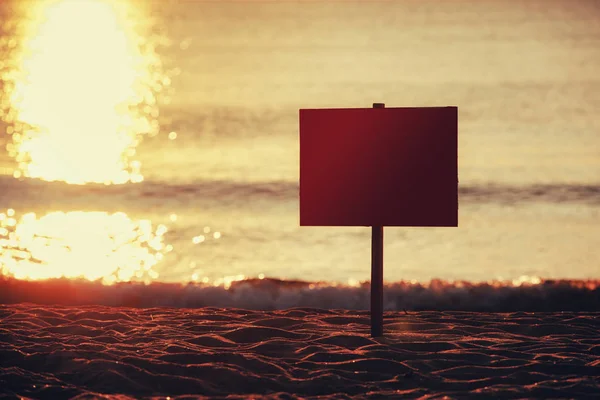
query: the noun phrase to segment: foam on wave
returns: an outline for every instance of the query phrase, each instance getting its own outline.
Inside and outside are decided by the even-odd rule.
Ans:
[[[175,307],[179,308],[228,307],[261,310],[271,310],[304,307],[327,309],[369,310],[370,286],[368,282],[352,285],[345,285],[321,282],[288,281],[275,279],[248,279],[231,283],[230,287],[200,284],[158,283],[122,283],[108,286],[97,282],[61,279],[42,281],[24,281],[0,276],[0,304],[25,303],[79,305],[87,304],[135,307]],[[448,310],[512,312],[517,311],[594,311],[600,309],[600,280],[543,280],[535,278],[508,282],[490,282],[480,283],[433,280],[429,283],[407,282],[386,283],[384,293],[384,306],[386,310]]]

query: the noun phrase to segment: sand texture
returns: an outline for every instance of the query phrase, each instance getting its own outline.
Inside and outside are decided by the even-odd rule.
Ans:
[[[0,305],[0,391],[4,397],[51,398],[92,398],[100,395],[122,399],[158,396],[185,397],[246,398],[250,395],[271,398],[311,397],[328,398],[433,398],[446,395],[455,398],[598,398],[600,394],[600,313],[554,313],[396,312],[386,314],[386,337],[377,339],[369,338],[369,313],[343,310],[295,309],[268,312],[237,309],[123,308],[100,306],[42,306],[30,304]]]

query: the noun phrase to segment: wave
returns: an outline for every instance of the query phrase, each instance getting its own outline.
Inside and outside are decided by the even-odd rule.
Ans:
[[[490,202],[508,204],[513,204],[523,202],[573,203],[582,203],[592,205],[600,205],[600,185],[568,184],[537,184],[522,186],[497,184],[493,183],[474,186],[459,186],[459,199],[469,203],[485,203]]]
[[[274,279],[248,279],[234,282],[226,286],[220,285],[164,283],[122,283],[111,285],[79,280],[58,279],[43,281],[25,281],[0,276],[0,304],[24,303],[74,305],[101,305],[121,307],[171,307],[180,308],[225,307],[260,310],[272,310],[302,307],[325,309],[368,310],[370,302],[370,286],[368,282],[355,285],[343,285],[320,282],[290,281]],[[542,280],[535,277],[515,281],[478,283],[433,280],[428,283],[400,282],[386,284],[384,290],[384,308],[389,311],[418,311],[429,310],[507,312],[526,311],[535,312],[578,311],[600,311],[600,280]]]
[[[85,185],[71,185],[61,182],[48,182],[35,179],[26,179],[18,180],[8,176],[0,176],[0,202],[7,204],[16,201],[23,205],[31,202],[49,204],[67,204],[71,207],[86,209],[100,198],[106,203],[129,205],[140,208],[140,198],[150,206],[154,203],[162,204],[166,201],[174,201],[182,205],[203,200],[225,205],[255,201],[297,201],[299,192],[298,182],[288,181],[242,182],[230,181],[196,181],[188,183],[176,183],[156,181],[146,181],[134,184],[114,185],[91,184]],[[517,204],[529,202],[562,203],[576,203],[588,205],[600,205],[600,184],[537,184],[522,186],[492,183],[475,185],[460,185],[459,190],[459,203],[474,204],[490,203],[503,204]]]

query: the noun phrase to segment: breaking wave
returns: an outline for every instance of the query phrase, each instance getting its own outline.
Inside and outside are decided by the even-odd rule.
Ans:
[[[173,307],[178,308],[227,307],[260,310],[271,310],[301,307],[333,309],[367,310],[370,303],[370,286],[368,282],[346,285],[319,282],[289,281],[265,278],[234,281],[230,285],[162,283],[120,283],[111,285],[79,280],[58,279],[43,281],[23,281],[0,276],[0,304],[26,303],[74,305],[103,305],[121,307]],[[600,280],[547,280],[525,277],[516,281],[478,283],[435,280],[426,283],[408,282],[404,281],[386,284],[384,291],[384,308],[389,311],[453,310],[503,312],[528,311],[552,312],[559,311],[600,311]]]

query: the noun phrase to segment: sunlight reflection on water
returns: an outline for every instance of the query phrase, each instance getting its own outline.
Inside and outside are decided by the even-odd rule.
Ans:
[[[94,183],[117,184],[142,181],[141,163],[135,159],[137,146],[142,136],[158,134],[158,95],[171,81],[164,75],[153,41],[149,11],[142,2],[114,0],[42,0],[27,2],[11,1],[3,5],[8,22],[1,24],[0,52],[5,57],[0,67],[0,117],[9,136],[6,151],[16,162],[12,173],[15,178],[25,177],[76,184]],[[70,211],[53,211],[40,216],[28,212],[18,218],[14,210],[10,209],[0,215],[0,275],[33,280],[64,277],[101,281],[106,284],[133,280],[149,282],[158,278],[155,266],[173,247],[164,245],[163,236],[168,229],[163,225],[154,226],[150,220],[133,221],[126,213]]]
[[[133,159],[141,134],[155,134],[158,129],[157,94],[170,82],[160,72],[160,62],[150,41],[141,34],[138,21],[144,21],[144,9],[141,4],[122,1],[98,0],[48,0],[37,2],[27,2],[25,7],[15,7],[15,13],[22,12],[28,16],[16,34],[22,39],[11,54],[13,69],[2,79],[11,82],[4,87],[1,108],[13,142],[7,144],[8,153],[17,161],[16,178],[23,176],[81,184],[89,182],[108,183],[138,182],[142,180],[140,161]]]
[[[18,220],[14,210],[10,209],[0,214],[0,271],[3,275],[32,280],[64,277],[69,278],[82,278],[93,281],[100,280],[107,284],[124,281],[136,280],[149,282],[160,276],[153,268],[172,247],[164,246],[163,237],[168,229],[163,225],[158,225],[155,229],[150,221],[144,220],[134,222],[124,213],[109,214],[104,212],[52,212],[39,217],[32,213],[23,214]]]

